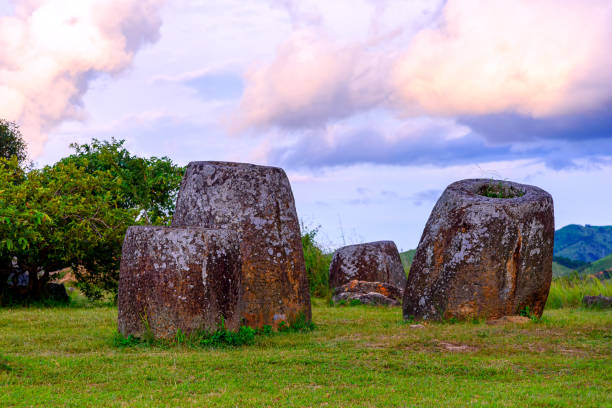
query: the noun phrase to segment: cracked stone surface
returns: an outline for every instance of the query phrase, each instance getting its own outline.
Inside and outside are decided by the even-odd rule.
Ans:
[[[144,336],[146,321],[156,338],[170,338],[176,335],[178,328],[185,334],[195,330],[215,330],[223,318],[226,329],[236,330],[240,327],[243,305],[241,280],[242,270],[239,235],[234,231],[199,228],[173,228],[150,226],[136,226],[128,228],[122,250],[118,299],[118,329],[124,335]]]
[[[553,199],[548,193],[538,187],[505,181],[482,179],[470,179],[456,182],[448,186],[436,204],[428,220],[416,252],[404,292],[403,305],[403,318],[440,319],[458,318],[463,319],[476,317],[493,318],[517,314],[528,306],[531,313],[540,316],[546,302],[552,277],[552,258],[554,234],[554,218]],[[489,198],[477,193],[489,183],[495,185],[501,184],[507,189],[524,192],[524,195],[512,198]]]
[[[300,230],[291,187],[285,172],[279,168],[238,163],[220,162],[193,162],[188,165],[180,189],[172,226],[199,226],[213,228],[225,228],[237,231],[240,235],[243,266],[243,284],[245,304],[244,316],[247,324],[253,327],[268,325],[275,327],[282,321],[290,323],[302,313],[307,320],[311,320],[311,307],[308,282],[304,262]]]
[[[406,278],[404,270],[397,247],[393,241],[378,241],[368,243],[346,246],[339,249],[334,253],[330,267],[329,283],[331,288],[335,288],[345,284],[353,280],[388,283],[403,288],[406,283]]]

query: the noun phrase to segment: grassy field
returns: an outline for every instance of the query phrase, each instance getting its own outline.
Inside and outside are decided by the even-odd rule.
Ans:
[[[590,310],[580,308],[547,310],[540,321],[494,326],[481,322],[427,324],[420,329],[402,321],[400,308],[355,306],[351,307],[329,307],[323,300],[314,299],[313,317],[318,327],[311,333],[284,333],[257,337],[254,345],[223,349],[145,346],[119,347],[114,345],[117,309],[113,307],[22,308],[0,309],[0,406],[275,406],[361,406],[365,407],[398,406],[432,407],[437,406],[612,407],[612,311]]]

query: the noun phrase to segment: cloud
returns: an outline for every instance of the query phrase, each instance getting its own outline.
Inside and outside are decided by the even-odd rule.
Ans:
[[[572,140],[581,142],[599,139],[612,138],[612,102],[609,102],[592,111],[576,114],[557,115],[543,118],[537,118],[512,112],[496,113],[481,115],[467,115],[458,117],[458,122],[469,126],[473,131],[482,135],[492,142],[501,143],[506,143],[514,141],[545,140]]]
[[[331,119],[341,118],[361,110],[365,110],[383,103],[387,96],[388,85],[381,83],[383,76],[380,71],[385,71],[385,61],[369,53],[368,45],[358,44],[344,47],[334,43],[331,39],[318,32],[307,30],[294,31],[289,39],[281,45],[275,58],[269,65],[251,67],[245,74],[246,87],[241,101],[238,122],[238,129],[249,127],[266,127],[272,125],[284,127],[307,127],[320,125]]]
[[[0,17],[0,117],[18,122],[29,145],[31,154],[35,157],[41,153],[48,131],[64,119],[83,119],[82,97],[87,90],[88,84],[101,73],[116,74],[129,67],[136,53],[143,45],[158,40],[161,23],[159,13],[163,0],[17,0],[14,15]]]
[[[604,0],[589,1],[515,0],[486,1],[478,0],[449,0],[429,25],[413,33],[409,30],[376,30],[364,40],[339,42],[323,27],[300,27],[281,45],[272,61],[254,66],[245,75],[245,89],[238,114],[239,127],[297,129],[322,127],[332,121],[377,108],[387,109],[403,117],[429,115],[446,117],[511,113],[537,119],[583,114],[597,110],[612,100],[612,54],[605,52],[612,34],[612,3]]]
[[[612,151],[612,138],[608,133],[602,133],[609,128],[609,120],[585,126],[582,133],[576,134],[578,123],[568,122],[568,128],[561,133],[562,124],[553,120],[544,125],[541,120],[530,121],[521,116],[497,117],[477,116],[456,121],[449,120],[416,118],[400,120],[392,117],[390,113],[375,112],[354,117],[318,128],[290,132],[279,132],[265,140],[259,147],[258,152],[263,161],[293,169],[300,168],[313,169],[371,163],[404,166],[434,166],[441,167],[507,160],[536,160],[545,163],[547,167],[557,170],[584,166],[584,159],[591,163],[605,161]],[[530,138],[522,136],[521,127]],[[514,126],[506,122],[517,121]],[[499,136],[494,132],[501,128]],[[596,137],[607,134],[607,137]]]
[[[612,54],[605,52],[612,37],[612,3],[607,1],[509,0],[492,1],[472,0],[450,0],[445,7],[439,27],[422,30],[412,40],[408,48],[398,60],[394,69],[394,87],[398,92],[399,104],[410,109],[419,108],[430,114],[452,115],[461,114],[485,114],[509,111],[539,117],[587,111],[596,108],[612,99]]]

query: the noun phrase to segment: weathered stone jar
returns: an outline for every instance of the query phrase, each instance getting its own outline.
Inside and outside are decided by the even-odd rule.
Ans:
[[[448,186],[436,204],[427,222],[409,274],[403,300],[403,318],[441,319],[496,318],[506,315],[513,315],[527,309],[534,314],[540,316],[546,303],[552,276],[552,261],[554,234],[554,217],[552,196],[538,187],[506,181],[482,179],[470,179],[456,182]]]
[[[402,291],[406,282],[405,272],[396,246],[393,241],[378,241],[373,242],[346,246],[338,249],[334,254],[330,265],[329,282],[331,288],[336,288],[345,284],[353,280],[358,280],[372,282],[378,282],[395,285]]]
[[[179,329],[185,334],[197,330],[215,330],[223,319],[226,329],[237,330],[241,323],[243,304],[242,298],[240,241],[237,233],[230,230],[217,230],[201,228],[169,228],[149,226],[138,226],[128,228],[123,245],[118,296],[118,328],[123,335],[142,337],[148,329],[157,339],[174,337]]]
[[[228,162],[191,162],[187,167],[181,186],[172,225],[177,227],[196,226],[212,228],[225,228],[237,231],[240,236],[243,267],[243,285],[245,305],[244,316],[246,323],[254,328],[269,325],[276,327],[283,321],[290,324],[302,315],[307,320],[311,320],[311,303],[302,247],[300,229],[290,183],[284,171],[280,168]]]

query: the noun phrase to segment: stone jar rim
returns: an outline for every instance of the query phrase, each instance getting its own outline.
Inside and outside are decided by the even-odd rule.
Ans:
[[[465,198],[471,201],[481,201],[491,203],[505,203],[514,202],[514,203],[530,201],[537,201],[550,195],[545,191],[533,185],[523,184],[507,180],[489,179],[466,179],[455,182],[448,186],[448,190]],[[509,187],[513,189],[524,193],[523,195],[509,198],[504,198],[490,197],[483,195],[479,192],[484,186],[489,185],[497,186],[500,182],[503,187]]]

